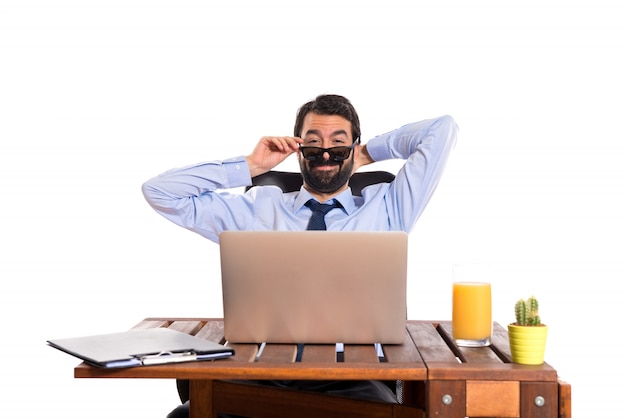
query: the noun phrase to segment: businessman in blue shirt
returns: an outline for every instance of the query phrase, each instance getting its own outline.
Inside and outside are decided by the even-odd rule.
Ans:
[[[451,116],[444,116],[411,123],[363,142],[357,112],[347,98],[337,95],[322,95],[300,107],[297,115],[293,136],[263,136],[250,154],[223,160],[210,161],[168,171],[144,183],[142,190],[147,201],[162,216],[217,243],[221,232],[227,230],[305,230],[312,215],[310,200],[335,206],[325,215],[326,229],[338,231],[411,231],[435,190],[457,137],[457,126]],[[250,185],[252,177],[268,172],[294,153],[298,160],[304,183],[298,191],[286,193],[273,186],[255,187],[244,193],[223,191]],[[296,382],[285,383],[294,388],[395,402],[395,396],[389,387],[379,382]],[[353,196],[348,183],[352,174],[362,167],[376,162],[391,159],[404,159],[405,163],[391,183],[380,183],[363,188],[361,196]],[[183,405],[169,414],[170,418],[187,416],[187,406]]]

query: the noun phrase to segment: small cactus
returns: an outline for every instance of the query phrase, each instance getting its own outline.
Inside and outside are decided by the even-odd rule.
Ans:
[[[532,296],[526,300],[522,299],[518,300],[515,305],[515,314],[516,320],[515,324],[522,326],[537,326],[542,325],[538,311],[539,306],[537,299],[533,296]]]

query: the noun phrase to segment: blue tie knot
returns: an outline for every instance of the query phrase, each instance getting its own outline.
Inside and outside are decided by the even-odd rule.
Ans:
[[[313,199],[311,199],[304,204],[310,208],[313,212],[308,224],[307,230],[326,230],[326,224],[324,218],[327,213],[334,208],[338,208],[342,207],[340,203],[335,200],[330,204],[324,204],[320,203]]]

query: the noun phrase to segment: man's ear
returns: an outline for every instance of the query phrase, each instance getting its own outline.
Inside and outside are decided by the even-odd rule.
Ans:
[[[352,175],[356,173],[360,167],[359,162],[359,156],[358,145],[353,149],[351,159],[352,157],[353,164],[352,171]]]
[[[361,144],[359,143],[353,148],[354,158],[357,159],[360,157],[361,149]]]

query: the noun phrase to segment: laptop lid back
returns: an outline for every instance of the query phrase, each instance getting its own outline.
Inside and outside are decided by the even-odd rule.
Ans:
[[[310,343],[395,344],[403,342],[406,317],[406,288],[408,235],[403,232],[274,231],[226,231],[220,235],[220,244],[224,310],[225,339],[232,342]]]

